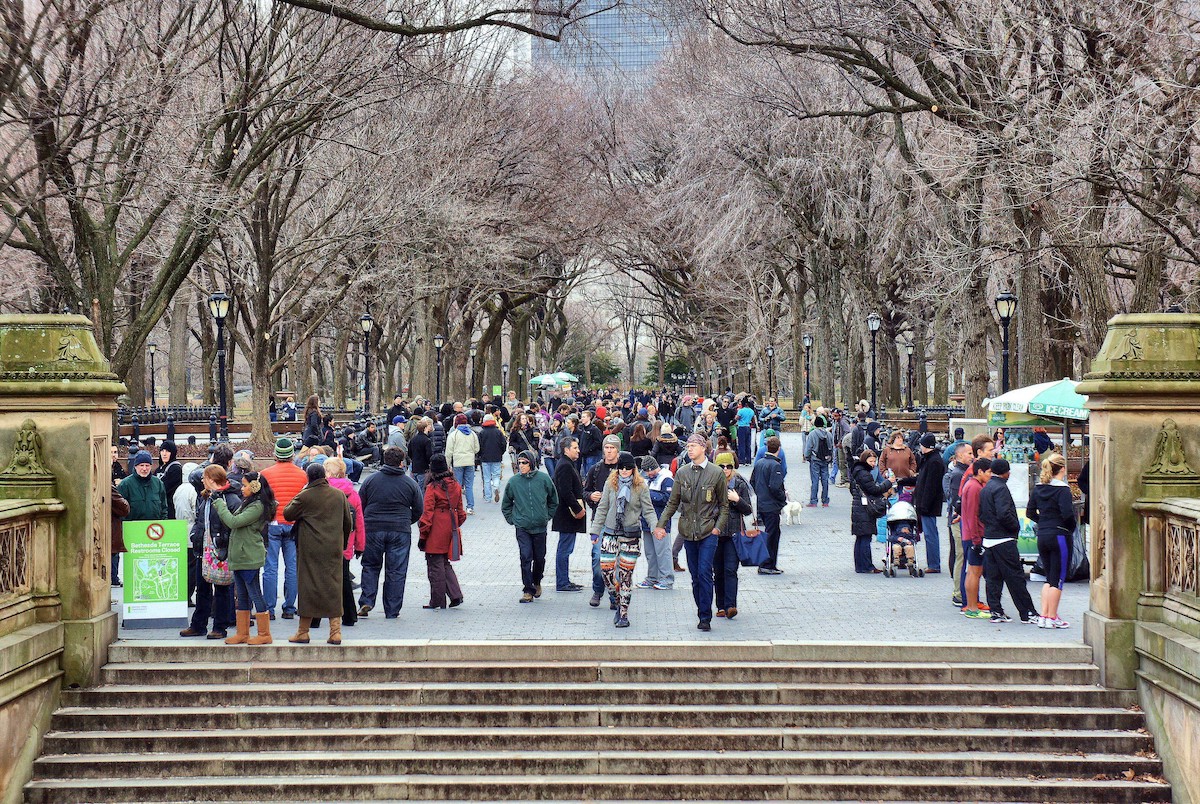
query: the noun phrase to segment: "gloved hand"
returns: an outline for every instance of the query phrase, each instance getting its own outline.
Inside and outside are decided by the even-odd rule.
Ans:
[[[419,539],[418,544],[418,549],[423,552],[426,550],[427,541],[424,539]]]

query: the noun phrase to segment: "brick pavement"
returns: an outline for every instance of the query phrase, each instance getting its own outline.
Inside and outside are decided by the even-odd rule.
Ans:
[[[832,487],[830,508],[805,508],[801,525],[784,527],[779,561],[783,576],[759,576],[753,568],[740,569],[739,615],[733,622],[715,617],[710,634],[696,630],[696,615],[687,574],[678,575],[671,591],[634,590],[630,611],[631,628],[615,630],[606,601],[599,609],[590,608],[590,542],[581,533],[571,560],[571,579],[586,586],[584,592],[555,593],[553,571],[556,534],[549,533],[544,597],[529,604],[518,603],[521,588],[514,531],[504,521],[498,504],[482,502],[482,491],[476,492],[477,508],[463,529],[464,557],[456,566],[466,601],[459,608],[435,611],[421,609],[429,597],[423,555],[413,546],[404,606],[399,618],[385,621],[380,612],[343,631],[346,640],[427,639],[515,639],[788,640],[934,642],[1079,642],[1088,593],[1087,583],[1070,584],[1064,593],[1060,615],[1072,624],[1069,630],[1051,631],[1015,623],[1002,625],[965,619],[949,601],[952,582],[948,573],[917,578],[853,573],[849,492]],[[783,447],[791,466],[786,485],[792,498],[807,502],[809,489],[808,466],[802,462],[800,434],[783,434]],[[122,630],[121,639],[163,639],[175,636],[174,629]],[[274,626],[277,639],[294,633],[294,621],[276,620]],[[645,558],[639,560],[635,580],[645,577]],[[1041,584],[1029,584],[1036,604]],[[878,565],[882,555],[882,545],[872,548]],[[947,549],[943,532],[943,562]],[[357,560],[352,569],[359,576]]]

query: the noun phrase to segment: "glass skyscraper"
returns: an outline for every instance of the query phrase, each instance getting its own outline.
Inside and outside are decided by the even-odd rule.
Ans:
[[[594,75],[606,75],[636,81],[656,65],[670,42],[669,28],[665,22],[636,3],[600,12],[571,27],[561,43],[536,38],[532,43],[532,60],[535,68],[549,62],[572,71]],[[582,14],[594,13],[610,4],[599,0],[589,0],[582,4]]]

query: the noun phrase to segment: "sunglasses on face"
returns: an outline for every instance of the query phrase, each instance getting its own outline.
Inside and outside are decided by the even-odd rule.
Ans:
[[[530,462],[525,460],[519,460],[521,461],[517,461],[518,465],[526,465],[526,466],[530,465]]]

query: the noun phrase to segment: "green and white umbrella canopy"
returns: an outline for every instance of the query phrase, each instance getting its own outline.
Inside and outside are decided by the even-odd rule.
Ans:
[[[529,380],[529,385],[552,386],[559,386],[565,384],[570,381],[559,378],[556,374],[545,374],[534,377]]]
[[[579,381],[579,377],[568,372],[561,371],[555,373],[553,376],[563,382],[576,383]]]
[[[1088,420],[1090,411],[1086,407],[1088,397],[1076,392],[1077,382],[1065,378],[1058,381],[1037,384],[1013,390],[988,401],[987,408],[990,412],[1001,413],[1026,413],[1056,419]]]

